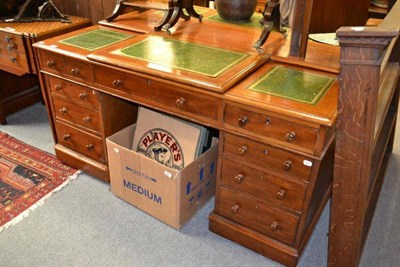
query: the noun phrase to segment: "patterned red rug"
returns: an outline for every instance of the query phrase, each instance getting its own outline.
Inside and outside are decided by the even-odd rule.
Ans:
[[[0,132],[0,232],[7,227],[16,223],[28,215],[28,213],[43,203],[50,195],[59,190],[70,181],[78,176],[79,171],[63,164],[52,155],[48,153],[26,144],[4,133]]]

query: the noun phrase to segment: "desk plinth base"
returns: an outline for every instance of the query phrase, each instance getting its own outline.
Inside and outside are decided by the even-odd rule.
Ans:
[[[241,245],[258,253],[270,259],[278,262],[287,266],[296,266],[299,258],[299,250],[276,241],[239,224],[225,218],[213,212],[209,215],[209,229],[213,232]]]
[[[76,168],[96,177],[108,183],[110,182],[108,167],[107,165],[100,163],[89,158],[60,144],[56,144],[54,148],[56,153],[57,158],[66,164],[72,167]]]

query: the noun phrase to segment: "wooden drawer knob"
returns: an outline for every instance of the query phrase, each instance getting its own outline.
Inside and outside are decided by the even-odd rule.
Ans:
[[[84,92],[79,94],[79,98],[83,100],[86,99],[87,99],[88,96],[87,93]]]
[[[71,136],[68,134],[64,134],[63,137],[64,140],[67,141],[71,139]]]
[[[270,228],[273,232],[274,230],[274,232],[279,230],[279,223],[275,221],[271,223]]]
[[[186,99],[182,97],[176,100],[176,106],[181,107],[183,106],[186,100]]]
[[[277,193],[276,195],[277,199],[282,200],[286,198],[287,191],[284,189],[280,189]]]
[[[84,117],[83,120],[84,123],[88,123],[91,122],[91,117],[87,116],[88,117]]]
[[[60,91],[63,87],[63,85],[61,84],[56,84],[54,87],[56,91]]]
[[[7,49],[9,52],[13,52],[12,51],[15,47],[15,45],[14,44],[10,44],[8,46],[7,44]]]
[[[245,155],[245,154],[247,151],[247,147],[245,146],[241,146],[238,150],[238,154],[241,155]]]
[[[58,111],[62,114],[66,114],[68,111],[68,109],[64,107],[62,108]]]
[[[234,214],[237,214],[238,213],[240,208],[239,205],[235,205],[231,208],[231,212]]]
[[[285,161],[283,165],[283,169],[286,171],[288,171],[292,168],[293,164],[292,161],[288,161],[290,160],[286,161]]]
[[[122,84],[122,80],[117,79],[119,80],[115,80],[113,81],[113,85],[115,88],[119,88]]]
[[[234,182],[238,184],[242,183],[245,176],[242,174],[237,174],[234,178]]]
[[[72,75],[76,75],[80,74],[80,70],[77,68],[73,68],[72,70],[71,68],[71,73]]]
[[[247,125],[248,121],[248,117],[246,116],[241,116],[238,120],[238,125],[241,127],[243,127]]]
[[[48,60],[46,63],[47,66],[50,67],[54,67],[55,65],[55,61],[53,60]]]
[[[12,41],[12,37],[8,35],[5,36],[5,41],[7,42],[11,42]]]
[[[94,149],[94,145],[93,144],[89,144],[87,145],[86,146],[87,150],[90,151]]]
[[[285,135],[285,138],[287,142],[292,142],[294,141],[296,137],[296,133],[292,131],[288,133]]]

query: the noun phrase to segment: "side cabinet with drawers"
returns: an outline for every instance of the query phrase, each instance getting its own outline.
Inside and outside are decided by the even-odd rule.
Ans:
[[[0,124],[6,124],[6,115],[10,114],[18,110],[41,100],[40,89],[38,85],[36,59],[32,46],[34,42],[38,41],[87,26],[91,23],[89,19],[72,16],[69,16],[71,23],[53,22],[0,22]]]
[[[88,172],[96,177],[108,182],[109,178],[105,138],[136,121],[137,106],[124,100],[98,91],[94,86],[94,67],[87,62],[75,60],[51,52],[41,52],[40,57],[42,69],[44,86],[46,90],[48,104],[51,111],[54,130],[55,148],[57,157],[67,164]]]
[[[226,93],[223,116],[223,125],[220,136],[220,143],[217,187],[214,211],[209,215],[210,230],[259,253],[286,265],[295,266],[330,195],[333,172],[334,134],[331,124],[334,122],[335,108],[329,110],[330,101],[335,101],[334,92],[337,88],[337,84],[333,85],[322,100],[316,106],[292,102],[285,110],[288,101],[249,91],[246,86],[259,78],[257,73],[249,77],[248,82],[243,82]],[[323,117],[327,120],[303,119],[306,113]],[[266,66],[258,73],[265,73],[270,68]],[[326,108],[326,115],[316,114]],[[258,101],[257,97],[264,97],[266,101]]]

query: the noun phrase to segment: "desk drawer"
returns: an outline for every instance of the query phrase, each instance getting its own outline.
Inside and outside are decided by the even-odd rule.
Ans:
[[[161,85],[159,90],[157,90],[158,94],[158,102],[178,111],[182,111],[208,118],[214,120],[218,119],[218,101],[212,97],[202,96],[182,90],[170,88],[171,87],[164,88],[163,89]]]
[[[229,104],[225,106],[224,121],[227,124],[238,127],[247,131],[251,132],[275,139],[284,142],[292,144],[306,149],[313,150],[315,146],[318,134],[318,129],[306,126],[289,121],[279,118],[242,109],[231,106]]]
[[[230,134],[224,132],[224,145],[223,150],[224,156],[228,156],[233,157],[240,161],[246,161],[254,164],[272,172],[284,175],[289,175],[305,181],[309,180],[310,175],[313,163],[312,159],[305,157],[268,145]]]
[[[80,106],[75,103],[64,100],[57,97],[53,97],[54,112],[57,119],[61,119],[66,120],[79,125],[87,129],[92,130],[99,133],[101,129],[101,121],[99,111]]]
[[[42,56],[41,61],[42,69],[49,72],[54,73],[71,78],[77,80],[90,82],[94,82],[94,76],[92,66],[88,63],[83,62],[64,57],[59,55],[43,51],[41,53]]]
[[[218,213],[223,216],[229,219],[280,241],[287,244],[292,245],[294,241],[299,220],[297,216],[284,212],[265,203],[225,189],[221,188],[220,191],[219,206]]]
[[[305,196],[306,185],[300,185],[278,177],[243,165],[230,160],[224,159],[223,161],[222,170],[221,185],[254,197],[267,202],[292,209],[296,211],[301,212]]]
[[[67,98],[74,102],[80,103],[84,105],[89,105],[95,108],[99,107],[98,93],[94,90],[89,89],[83,86],[78,85],[64,80],[56,77],[47,76],[49,81],[51,92],[55,95],[63,96]]]
[[[101,138],[91,134],[85,132],[73,127],[67,125],[58,121],[57,120],[55,124],[58,143],[59,143],[69,148],[85,155],[95,160],[100,162],[105,163],[105,156],[104,151],[103,142]]]
[[[0,32],[0,55],[1,63],[12,68],[21,70],[22,71],[28,73],[30,72],[28,60],[28,53],[26,50],[24,43],[24,37],[21,35],[17,35],[9,33],[4,32]]]
[[[150,100],[157,100],[156,92],[150,86],[147,79],[131,74],[125,73],[121,71],[114,71],[107,68],[100,67],[96,67],[94,71],[95,79],[95,83],[101,86],[106,86],[104,87],[110,88],[114,91],[134,97],[138,97]]]

